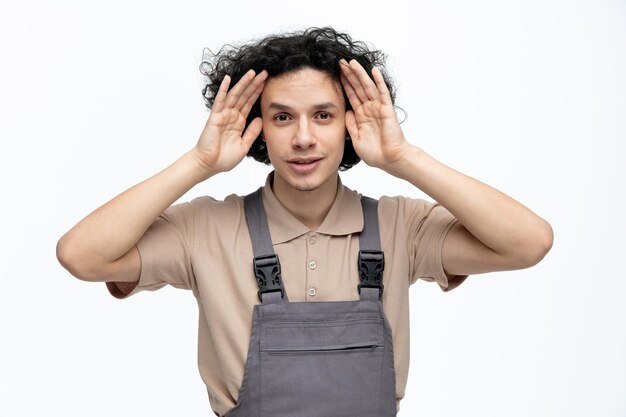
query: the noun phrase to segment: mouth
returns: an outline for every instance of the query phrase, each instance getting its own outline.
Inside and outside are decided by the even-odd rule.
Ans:
[[[307,173],[315,169],[319,164],[322,158],[316,157],[309,158],[295,158],[287,161],[294,171],[298,173]]]
[[[321,159],[322,158],[311,157],[313,158],[295,158],[288,161],[290,163],[294,164],[298,164],[303,165],[313,163]]]

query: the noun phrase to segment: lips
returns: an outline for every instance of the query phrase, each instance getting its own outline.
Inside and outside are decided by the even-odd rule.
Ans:
[[[295,158],[287,161],[292,169],[297,173],[303,174],[308,173],[314,170],[319,164],[320,158],[315,157],[313,158]]]
[[[296,159],[288,161],[288,162],[298,164],[307,164],[312,163],[322,158],[311,158],[309,159]]]

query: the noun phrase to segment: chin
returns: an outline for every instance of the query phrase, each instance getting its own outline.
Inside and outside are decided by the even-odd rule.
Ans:
[[[319,187],[315,187],[303,186],[301,187],[297,187],[296,190],[302,192],[309,192],[313,191]]]
[[[318,186],[320,185],[316,185],[308,183],[303,183],[305,184],[294,184],[293,187],[295,189],[298,191],[306,192],[309,191],[313,191],[320,187]]]

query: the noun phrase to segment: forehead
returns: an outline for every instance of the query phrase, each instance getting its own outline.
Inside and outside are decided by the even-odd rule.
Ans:
[[[339,106],[344,104],[343,90],[339,82],[333,79],[330,75],[325,72],[309,68],[305,68],[299,70],[279,75],[275,77],[270,77],[266,82],[261,97],[261,107],[267,107],[272,102],[278,102],[286,105],[293,106],[297,104],[304,105],[308,103],[327,102],[333,102]]]

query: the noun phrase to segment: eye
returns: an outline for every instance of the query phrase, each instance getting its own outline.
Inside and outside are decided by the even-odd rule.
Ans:
[[[289,116],[286,114],[282,113],[274,116],[274,120],[278,121],[279,122],[285,122],[289,120]]]
[[[322,112],[317,115],[323,120],[327,120],[331,118],[331,114],[326,112]]]

